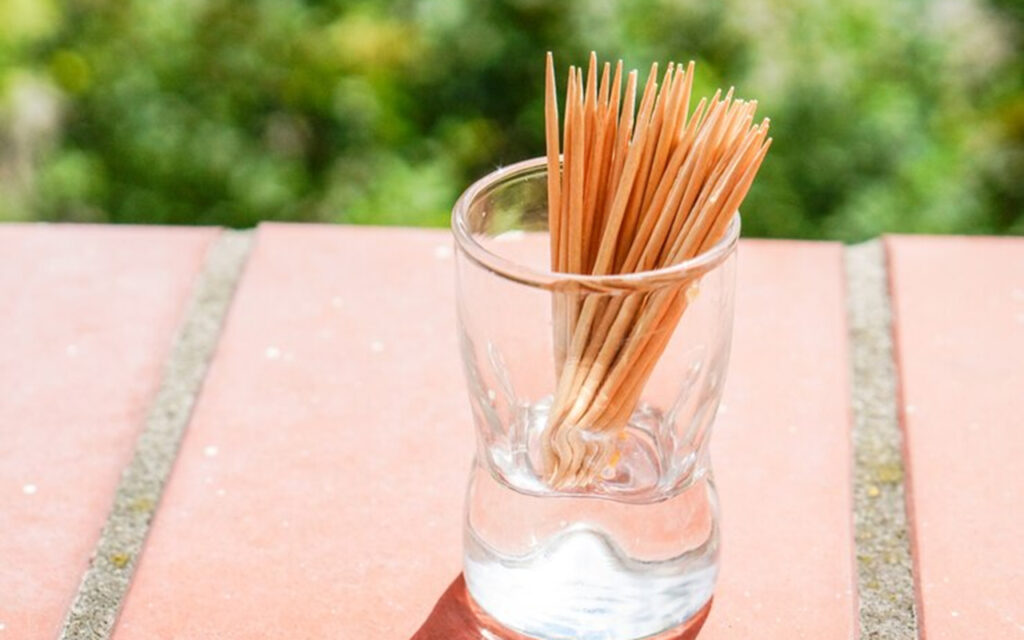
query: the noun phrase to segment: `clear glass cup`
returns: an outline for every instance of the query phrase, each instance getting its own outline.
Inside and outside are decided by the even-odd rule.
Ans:
[[[709,251],[671,267],[628,275],[598,276],[558,273],[550,269],[545,159],[539,158],[501,169],[473,184],[456,203],[451,221],[456,244],[458,330],[478,446],[465,500],[464,571],[469,594],[483,611],[507,629],[538,638],[617,639],[665,637],[703,617],[709,607],[718,570],[718,505],[708,453],[710,429],[720,400],[731,342],[736,247],[741,223],[737,212],[723,238]],[[582,417],[572,435],[583,449],[597,451],[586,479],[567,484],[550,481],[551,418],[566,360],[565,340],[560,338],[556,314],[590,305],[652,304],[679,300],[684,308],[675,329],[633,327],[639,339],[664,349],[653,368],[635,373],[632,393],[616,394],[618,421],[613,428]]]

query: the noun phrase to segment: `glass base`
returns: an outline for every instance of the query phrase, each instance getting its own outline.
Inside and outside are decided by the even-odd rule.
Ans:
[[[461,574],[448,588],[441,597],[425,622],[412,637],[411,640],[538,640],[507,628],[487,614],[468,594],[464,578]],[[710,600],[695,616],[685,623],[673,629],[649,637],[643,640],[692,640],[697,637],[712,607]]]
[[[471,614],[472,626],[475,627],[466,638],[479,638],[489,640],[576,640],[591,636],[572,635],[542,636],[527,635],[506,627],[489,615],[472,597],[467,595],[467,601]],[[601,636],[610,640],[695,640],[705,623],[713,605],[713,597],[687,621],[670,629],[640,638],[626,638],[610,635]]]
[[[642,638],[675,638],[709,606],[717,574],[717,535],[715,494],[709,478],[700,479],[678,493],[649,504],[627,503],[589,496],[544,496],[520,493],[477,465],[470,483],[464,545],[464,567],[467,589],[478,607],[501,626],[529,638],[588,640],[632,640]]]

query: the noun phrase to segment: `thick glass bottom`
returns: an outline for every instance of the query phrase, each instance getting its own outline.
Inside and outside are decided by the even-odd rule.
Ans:
[[[500,624],[528,636],[545,639],[622,640],[657,637],[675,637],[705,611],[711,599],[718,568],[717,504],[713,485],[707,477],[695,481],[679,492],[648,503],[626,502],[580,495],[540,495],[518,492],[477,464],[470,482],[465,533],[464,569],[468,591],[479,608]]]

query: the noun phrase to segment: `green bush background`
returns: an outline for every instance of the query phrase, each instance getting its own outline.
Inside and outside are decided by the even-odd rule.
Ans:
[[[734,84],[740,96],[760,99],[760,113],[771,117],[775,144],[745,207],[745,231],[750,235],[860,239],[886,231],[1024,234],[1024,68],[1021,53],[1022,11],[1019,0],[770,0],[587,2],[444,0],[355,2],[276,0],[0,0],[0,220],[56,220],[249,226],[267,219],[442,226],[460,189],[494,167],[543,153],[542,54],[551,48],[561,71],[595,49],[603,59],[623,57],[629,67],[646,68],[651,60],[697,60],[697,96]]]

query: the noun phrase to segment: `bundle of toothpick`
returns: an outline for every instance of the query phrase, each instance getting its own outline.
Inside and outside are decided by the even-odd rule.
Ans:
[[[721,240],[745,196],[770,145],[767,120],[754,124],[756,102],[734,99],[732,90],[702,100],[690,111],[694,65],[669,64],[659,84],[657,64],[652,65],[637,108],[638,71],[628,72],[622,97],[623,65],[604,63],[599,82],[596,54],[591,54],[585,82],[582,68],[570,67],[564,102],[564,122],[560,132],[553,60],[549,52],[546,73],[546,126],[551,267],[555,272],[604,275],[644,272],[674,265],[705,252]],[[545,480],[556,489],[584,488],[612,470],[619,456],[617,445],[648,380],[689,303],[698,292],[693,278],[665,285],[622,291],[555,294],[554,316],[557,386],[543,443]]]

